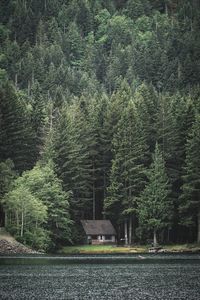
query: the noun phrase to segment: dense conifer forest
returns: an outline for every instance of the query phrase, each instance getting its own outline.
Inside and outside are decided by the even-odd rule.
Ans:
[[[0,0],[0,7],[0,204],[0,216],[9,231],[21,241],[37,249],[53,249],[63,244],[74,244],[82,242],[80,219],[110,219],[117,230],[119,241],[124,238],[124,228],[128,233],[127,243],[146,243],[153,239],[163,243],[200,242],[200,38],[200,4],[198,0],[65,0]]]

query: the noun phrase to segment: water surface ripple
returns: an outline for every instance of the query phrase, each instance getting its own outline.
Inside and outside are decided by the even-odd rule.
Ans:
[[[47,299],[81,299],[93,299],[98,300],[103,299],[107,300],[111,299],[152,300],[156,299],[163,300],[200,300],[200,255],[177,255],[169,256],[165,255],[157,256],[145,255],[119,256],[93,256],[88,257],[82,256],[60,257],[0,257],[0,299],[16,300]]]

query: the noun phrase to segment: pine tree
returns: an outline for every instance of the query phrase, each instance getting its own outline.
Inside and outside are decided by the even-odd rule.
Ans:
[[[70,23],[67,33],[65,34],[65,38],[64,42],[65,46],[65,51],[67,51],[67,57],[71,66],[80,66],[82,62],[83,54],[83,42],[78,28],[76,23],[75,22],[71,22],[73,23]]]
[[[124,80],[121,85],[118,91],[112,95],[109,100],[106,95],[103,98],[103,103],[104,107],[102,128],[101,137],[102,150],[104,170],[104,184],[105,194],[104,199],[106,196],[106,190],[109,184],[109,177],[113,156],[113,148],[112,143],[114,135],[117,130],[117,126],[121,116],[121,114],[124,109],[128,104],[131,98],[131,91],[130,87],[126,81]]]
[[[139,223],[143,230],[149,230],[153,232],[154,242],[155,247],[157,243],[157,235],[160,230],[169,226],[172,215],[172,202],[169,196],[170,191],[169,186],[169,181],[166,174],[165,168],[165,164],[160,150],[158,144],[156,144],[155,153],[153,156],[153,161],[149,169],[146,173],[148,180],[147,184],[138,201],[138,209]]]
[[[4,195],[4,194],[8,192],[13,180],[15,179],[17,175],[15,171],[14,170],[14,166],[13,162],[9,159],[8,159],[5,161],[0,163],[0,201]]]
[[[26,107],[22,101],[23,97],[20,100],[20,95],[18,96],[12,85],[7,82],[0,90],[0,122],[1,126],[0,131],[0,160],[5,160],[9,158],[14,162],[15,167],[17,171],[21,172],[32,167],[35,162],[35,145],[33,145],[33,130],[31,126]]]
[[[195,121],[193,125],[187,141],[186,150],[186,156],[183,179],[182,194],[180,199],[181,201],[180,206],[181,220],[181,224],[188,227],[197,227],[197,242],[200,243],[200,160],[199,156],[200,138],[200,116],[197,114],[195,118]]]
[[[144,135],[146,136],[146,142],[148,145],[152,154],[154,150],[156,139],[156,121],[158,105],[158,100],[157,95],[153,87],[154,86],[148,86],[147,84],[143,83],[136,90],[134,96],[134,100],[142,126]]]
[[[91,178],[90,174],[91,170],[91,161],[89,161],[89,154],[87,140],[87,130],[83,116],[75,104],[67,112],[64,108],[60,117],[58,125],[55,131],[54,145],[56,170],[59,177],[63,182],[64,189],[65,191],[72,190],[73,196],[70,203],[70,207],[72,211],[72,216],[77,220],[86,217],[91,218],[92,205],[91,188]]]
[[[105,208],[109,215],[110,208],[116,207],[116,203],[121,209],[118,216],[119,219],[124,219],[125,223],[129,220],[129,243],[131,244],[134,237],[135,230],[132,230],[133,224],[133,219],[135,222],[137,203],[137,199],[144,187],[145,180],[144,171],[146,162],[148,155],[148,149],[146,142],[145,135],[143,135],[141,124],[139,119],[137,113],[134,103],[130,101],[127,108],[125,108],[121,118],[118,123],[116,132],[113,139],[113,150],[114,156],[112,163],[110,181],[110,185],[108,189],[109,195],[105,202]],[[111,212],[112,217],[113,212]]]
[[[46,114],[45,109],[45,105],[40,86],[38,82],[35,82],[35,83],[31,90],[31,103],[32,101],[31,121],[32,127],[34,131],[34,146],[36,149],[36,160],[38,160],[41,151],[44,143],[44,131]]]
[[[102,146],[102,132],[103,110],[101,98],[100,101],[97,96],[96,98],[91,98],[89,101],[85,99],[85,103],[89,102],[88,105],[88,111],[85,117],[88,121],[87,128],[87,132],[88,137],[86,141],[87,141],[87,145],[89,153],[89,160],[91,163],[92,168],[91,169],[92,193],[93,201],[93,219],[101,219],[102,217],[103,202],[105,195],[105,181],[104,172],[105,168],[104,159],[104,150]]]
[[[13,181],[16,177],[17,175],[15,171],[14,170],[14,166],[13,162],[9,159],[5,160],[7,161],[1,162],[0,163],[0,227],[5,225],[5,213],[2,205],[2,201],[4,196],[10,189],[11,185]]]
[[[126,7],[125,12],[128,16],[134,20],[135,20],[143,15],[147,15],[150,14],[150,7],[151,9],[150,2],[147,0],[136,0],[133,2],[132,0],[128,0],[126,4]]]

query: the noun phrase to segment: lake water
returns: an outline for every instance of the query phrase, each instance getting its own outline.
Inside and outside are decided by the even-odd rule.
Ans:
[[[164,300],[200,300],[200,255],[124,255],[126,256],[118,255],[112,256],[106,255],[104,256],[94,256],[48,257],[0,257],[0,299],[16,300],[47,299],[81,299],[93,299],[97,300],[102,299],[106,299],[157,300],[155,299]]]

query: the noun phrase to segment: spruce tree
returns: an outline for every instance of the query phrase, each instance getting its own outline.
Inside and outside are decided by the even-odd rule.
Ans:
[[[77,105],[73,105],[69,110],[63,109],[62,113],[59,118],[59,121],[54,133],[54,147],[55,155],[54,159],[56,166],[56,170],[59,177],[63,182],[64,191],[72,190],[73,194],[70,204],[70,208],[72,211],[72,215],[75,220],[79,220],[85,218],[91,218],[92,204],[92,184],[91,177],[92,167],[91,162],[89,159],[89,155],[88,133],[85,121]]]
[[[44,131],[46,114],[45,109],[45,105],[40,86],[38,82],[35,82],[34,86],[33,86],[31,91],[32,97],[31,102],[32,106],[31,117],[31,121],[32,127],[34,131],[34,145],[36,149],[36,159],[38,160],[41,151],[44,143]]]
[[[137,199],[144,187],[145,180],[144,171],[146,162],[148,155],[148,147],[146,143],[146,138],[143,134],[142,128],[134,103],[130,101],[127,108],[125,108],[121,118],[118,123],[116,132],[113,139],[113,152],[114,156],[112,163],[110,181],[110,185],[108,189],[108,197],[105,202],[105,209],[108,214],[111,209],[110,215],[113,215],[112,208],[115,212],[118,211],[118,222],[123,219],[126,225],[128,218],[129,226],[129,243],[131,244],[134,239],[135,228],[133,228],[133,221],[135,221],[137,205]],[[121,210],[119,211],[120,206]]]
[[[151,231],[153,233],[154,247],[157,243],[157,237],[159,230],[167,227],[170,223],[172,215],[172,201],[169,196],[170,191],[169,186],[169,181],[166,174],[165,167],[165,163],[160,150],[158,144],[156,144],[155,152],[153,156],[153,161],[149,169],[146,173],[148,181],[145,188],[140,197],[138,201],[138,209],[139,223],[142,229],[147,231]]]
[[[187,142],[186,149],[186,155],[185,166],[183,170],[184,174],[182,178],[183,178],[182,194],[180,198],[181,204],[180,202],[181,224],[185,226],[197,229],[197,242],[200,243],[200,159],[199,155],[200,141],[200,117],[198,113],[195,118],[195,121],[190,132]]]
[[[158,106],[158,99],[157,94],[155,90],[152,85],[148,86],[146,83],[142,83],[136,90],[134,96],[134,102],[138,112],[139,117],[141,121],[141,124],[143,129],[143,133],[146,137],[146,142],[150,148],[151,154],[154,150],[156,139],[156,122]]]
[[[17,94],[15,90],[11,84],[7,82],[0,90],[0,122],[1,126],[0,131],[0,160],[5,160],[9,158],[14,162],[15,167],[17,171],[21,172],[32,167],[36,160],[35,155],[35,146],[33,142],[34,133],[29,119],[28,114],[27,108],[22,101],[23,97],[20,100],[20,95]]]

